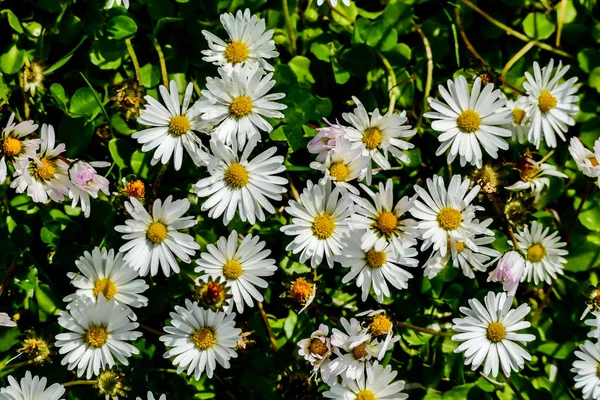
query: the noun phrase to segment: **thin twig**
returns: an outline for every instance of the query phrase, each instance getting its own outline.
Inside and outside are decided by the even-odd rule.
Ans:
[[[133,63],[137,81],[141,84],[142,84],[142,78],[140,66],[135,52],[130,39],[126,39],[126,43],[127,49]]]
[[[5,277],[0,288],[0,297],[2,296],[11,278],[13,273],[16,266],[16,261],[12,261],[12,262],[6,272]]]
[[[557,26],[556,40],[555,43],[556,47],[560,47],[561,38],[563,25],[564,25],[564,21],[566,12],[567,0],[561,0],[561,2],[560,7],[558,11]]]
[[[63,387],[67,387],[81,385],[93,385],[97,383],[97,380],[77,380],[68,382],[62,384]]]
[[[419,332],[428,334],[436,336],[440,336],[447,337],[455,335],[457,333],[451,332],[443,332],[437,331],[430,329],[421,327],[406,323],[400,322],[395,322],[396,326],[407,329],[413,330]]]
[[[538,163],[541,164],[548,160],[555,152],[555,149],[553,149],[547,153]]]
[[[520,59],[535,45],[535,41],[530,41],[511,58],[506,64],[501,73],[501,79],[504,81],[508,72],[513,65]]]
[[[286,0],[282,0],[283,7],[283,11],[286,27],[288,34],[288,38],[290,45],[290,51],[293,57],[297,54],[296,45],[296,40],[292,24],[289,10],[288,1]]]
[[[270,342],[274,352],[278,350],[277,344],[275,339],[271,328],[265,311],[262,302],[258,302],[258,307],[267,331],[267,333],[269,337]]]
[[[418,24],[414,24],[416,30],[421,37],[425,50],[427,62],[427,72],[424,90],[423,95],[423,103],[421,112],[417,123],[415,129],[419,127],[421,123],[426,109],[426,105],[430,94],[432,85],[433,65],[433,59],[431,47],[428,39],[421,28]]]
[[[161,47],[156,37],[152,36],[151,35],[154,46],[159,57],[159,61],[160,65],[161,73],[163,84],[166,87],[168,87],[168,77],[164,55]]]
[[[382,62],[388,73],[388,94],[390,99],[387,114],[389,115],[393,114],[394,110],[395,110],[397,86],[397,78],[394,70],[391,64],[383,54],[379,52],[378,55],[382,61]]]
[[[15,369],[32,364],[33,362],[32,360],[28,360],[19,363],[13,364],[5,364],[0,370],[11,370]]]
[[[163,336],[165,333],[155,329],[143,324],[140,324],[139,327],[144,330],[150,333],[154,334],[158,336]]]
[[[518,400],[523,400],[523,398],[518,390],[512,381],[509,376],[505,376],[505,379],[508,384],[512,390],[515,394]]]

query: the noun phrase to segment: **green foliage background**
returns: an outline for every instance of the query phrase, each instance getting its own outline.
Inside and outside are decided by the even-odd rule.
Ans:
[[[56,315],[64,305],[61,298],[73,291],[65,274],[75,270],[74,260],[97,245],[118,249],[122,242],[112,227],[124,220],[123,200],[116,187],[123,177],[136,177],[151,185],[161,166],[150,167],[150,159],[129,136],[141,126],[116,112],[109,99],[113,88],[136,74],[125,41],[130,38],[141,67],[142,83],[154,98],[162,76],[154,40],[162,46],[169,78],[177,81],[181,90],[191,80],[201,89],[207,77],[217,75],[216,67],[202,61],[200,51],[207,48],[201,29],[226,37],[218,19],[220,14],[246,8],[266,19],[281,54],[275,65],[276,92],[287,92],[285,120],[272,122],[276,129],[262,140],[261,149],[275,145],[285,157],[290,181],[301,192],[307,179],[317,180],[320,174],[307,167],[312,158],[305,146],[324,116],[333,121],[351,109],[351,96],[357,96],[370,109],[388,110],[390,77],[395,76],[396,109],[406,110],[410,124],[417,127],[410,165],[398,166],[374,179],[394,178],[397,197],[413,193],[413,186],[436,173],[449,177],[445,158],[433,156],[438,142],[423,114],[428,61],[422,36],[430,43],[433,67],[431,96],[437,95],[437,85],[456,75],[498,74],[525,43],[484,19],[460,1],[455,3],[439,0],[358,0],[350,7],[338,6],[339,14],[304,0],[289,0],[291,31],[287,29],[282,0],[131,0],[130,8],[103,9],[104,1],[44,0],[7,0],[0,3],[0,120],[3,125],[12,111],[37,122],[54,124],[59,140],[67,145],[67,157],[115,162],[109,175],[115,195],[93,201],[89,220],[65,204],[36,205],[25,195],[16,195],[6,182],[0,188],[0,274],[13,267],[0,301],[0,309],[18,317],[19,328],[0,328],[0,366],[14,356],[27,329],[33,329],[51,341],[59,329]],[[282,267],[271,279],[264,306],[279,349],[274,353],[257,308],[237,317],[237,325],[250,332],[255,343],[240,351],[230,370],[217,369],[215,378],[198,381],[173,373],[157,336],[147,332],[136,344],[140,352],[124,370],[131,386],[130,399],[147,391],[166,393],[169,399],[244,398],[271,399],[315,399],[322,388],[308,381],[309,365],[297,355],[296,341],[308,336],[321,322],[335,327],[333,320],[379,306],[372,297],[365,305],[353,284],[341,285],[344,269],[319,267],[318,306],[298,316],[298,306],[279,297],[296,274],[311,274],[310,269],[286,253],[279,227],[288,222],[282,209],[264,223],[251,226],[236,219],[227,228],[218,220],[209,220],[189,186],[207,173],[187,160],[179,173],[169,167],[158,190],[158,197],[189,198],[200,223],[191,231],[203,248],[234,229],[261,235]],[[572,399],[581,397],[572,387],[571,364],[575,347],[584,341],[588,330],[578,319],[585,306],[583,293],[590,283],[596,284],[600,238],[600,199],[595,186],[572,231],[565,276],[556,281],[541,317],[529,331],[539,338],[527,347],[534,359],[512,380],[525,399]],[[409,385],[410,398],[441,399],[510,399],[515,395],[507,385],[494,385],[463,366],[463,358],[450,339],[400,329],[401,340],[385,359]],[[572,65],[570,72],[580,78],[581,111],[568,135],[579,136],[589,148],[599,136],[600,45],[600,14],[593,0],[567,0],[561,32],[561,49],[571,57],[560,56],[535,46],[513,64],[505,79],[519,89],[534,59],[544,66],[552,56]],[[499,286],[486,283],[486,273],[471,281],[451,267],[431,281],[417,273],[408,290],[396,291],[384,306],[396,319],[420,326],[438,324],[446,329],[466,301]],[[478,6],[497,20],[530,38],[555,46],[561,0],[479,0]],[[551,187],[531,211],[528,221],[536,219],[566,235],[586,183],[569,156],[566,145],[561,145],[550,161],[571,178],[552,181]],[[148,280],[149,306],[138,311],[139,322],[158,330],[166,323],[169,311],[194,291],[183,275],[158,276]],[[23,92],[21,80],[26,62],[38,61],[45,66],[44,88],[32,96]],[[515,163],[531,146],[512,145],[495,164],[503,167],[508,185],[516,180]],[[55,383],[75,379],[54,354],[51,363],[29,369]],[[548,287],[525,285],[519,289],[518,301],[530,304],[534,318]],[[490,201],[483,199],[484,217],[495,217],[496,249],[507,249],[502,223]],[[490,70],[465,48],[456,22],[455,7],[459,6],[465,33]],[[76,386],[69,389],[67,399],[89,399],[96,396],[91,386]],[[7,385],[7,374],[23,375],[25,369],[11,370],[9,366],[0,371],[1,386]],[[180,267],[195,278],[192,264]],[[454,173],[470,173],[454,165]],[[541,148],[537,160],[549,151]],[[503,202],[509,195],[500,189]]]

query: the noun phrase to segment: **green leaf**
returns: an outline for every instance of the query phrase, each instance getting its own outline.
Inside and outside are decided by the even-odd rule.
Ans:
[[[0,352],[6,352],[12,347],[19,342],[20,331],[18,327],[2,327],[0,330]]]
[[[151,153],[144,153],[140,151],[136,150],[131,157],[130,164],[133,171],[136,175],[143,179],[147,179],[148,175],[151,156]]]
[[[526,35],[533,39],[539,40],[543,40],[549,38],[554,32],[556,27],[554,22],[549,19],[548,15],[535,12],[531,12],[525,19],[522,24],[524,31]]]
[[[88,87],[84,87],[78,89],[71,98],[69,111],[75,117],[92,115],[100,112],[100,108],[95,98],[95,94],[93,90]]]
[[[285,320],[283,328],[286,336],[286,338],[290,339],[292,337],[296,323],[297,323],[298,317],[296,313],[289,309],[288,316]]]
[[[107,27],[106,29],[108,34],[107,36],[109,39],[118,40],[126,39],[132,37],[136,34],[137,30],[137,25],[133,19],[125,15],[120,15],[113,18],[107,23]]]
[[[150,88],[155,87],[160,83],[161,79],[161,75],[160,68],[157,66],[149,63],[141,67],[142,83],[146,88]]]
[[[588,82],[590,86],[596,89],[596,91],[600,92],[600,67],[595,67],[591,72]]]
[[[128,141],[121,139],[114,138],[110,141],[108,147],[113,160],[117,165],[121,169],[128,167],[130,161],[135,149]]]
[[[9,9],[5,9],[1,11],[2,14],[6,14],[9,24],[16,32],[21,34],[24,33],[23,29],[19,20],[17,16]]]
[[[1,55],[0,56],[0,70],[4,73],[9,75],[14,74],[20,71],[23,67],[25,62],[25,58],[26,52],[17,48],[16,44],[13,44],[9,50]]]
[[[83,37],[77,45],[69,53],[62,57],[62,58],[47,69],[44,72],[45,75],[50,75],[61,67],[63,66],[72,58],[76,51],[83,43],[87,38],[88,37],[84,35]]]
[[[538,352],[545,354],[554,358],[563,360],[571,356],[577,345],[575,342],[568,342],[558,343],[551,341],[547,341],[539,346],[537,349]]]
[[[68,100],[63,86],[59,83],[54,82],[50,87],[50,92],[53,98],[61,109],[66,112],[67,110],[67,106]]]
[[[300,84],[307,83],[314,84],[315,80],[310,71],[310,60],[303,56],[295,56],[289,63],[290,68],[294,71]]]
[[[35,291],[35,297],[38,304],[43,311],[51,315],[58,315],[60,309],[57,305],[58,301],[55,297],[49,285],[43,283],[39,283]]]

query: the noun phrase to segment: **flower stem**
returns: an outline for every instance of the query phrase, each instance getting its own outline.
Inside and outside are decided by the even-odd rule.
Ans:
[[[296,40],[292,24],[289,10],[288,1],[286,0],[282,0],[284,17],[287,30],[288,34],[288,38],[290,45],[290,51],[293,57],[297,54],[296,45]]]
[[[157,197],[158,188],[159,188],[162,178],[166,171],[169,164],[169,162],[168,162],[162,166],[157,176],[154,184],[152,188],[152,197],[149,203],[150,207],[151,207]]]
[[[417,326],[406,323],[400,322],[395,322],[396,326],[403,328],[412,330],[436,336],[448,337],[456,334],[453,332],[443,332],[437,331],[430,329]]]
[[[33,362],[32,360],[28,360],[19,363],[11,364],[5,364],[0,370],[11,370],[15,369],[32,364]]]
[[[93,385],[97,383],[97,380],[77,380],[68,382],[62,384],[62,386],[67,387],[81,385]]]
[[[151,35],[152,41],[153,43],[159,58],[161,73],[163,84],[166,87],[168,87],[168,78],[165,59],[164,54],[160,45],[156,37],[152,36]]]
[[[258,307],[264,323],[269,337],[270,342],[274,352],[278,350],[277,344],[275,339],[271,328],[265,311],[262,302],[258,302]]]
[[[560,47],[561,38],[563,25],[564,25],[564,21],[566,12],[567,0],[561,0],[560,9],[559,7],[557,22],[557,26],[556,43],[555,41],[556,47]]]
[[[387,116],[392,115],[395,109],[396,99],[397,95],[396,94],[398,90],[397,88],[397,78],[394,70],[392,66],[385,56],[379,51],[378,55],[382,61],[382,62],[388,73],[389,78],[388,79],[388,93],[390,101],[388,107]]]
[[[154,334],[158,336],[163,336],[164,334],[164,333],[160,331],[143,324],[140,324],[139,327],[144,330],[150,333]]]
[[[333,12],[340,16],[346,20],[350,23],[354,23],[354,21],[348,16],[340,11],[335,7],[331,4],[330,0],[326,0],[327,5],[330,9]]]
[[[535,45],[535,41],[529,41],[526,45],[515,54],[506,64],[501,73],[501,78],[504,82],[504,80],[508,72],[513,65],[520,59]]]
[[[142,78],[140,66],[135,52],[130,39],[126,39],[126,43],[127,49],[133,63],[135,71],[137,81],[141,84],[142,82]]]
[[[419,25],[415,24],[415,28],[418,33],[421,37],[425,50],[427,62],[427,72],[424,91],[423,94],[423,103],[421,112],[417,123],[415,129],[419,127],[421,123],[426,109],[426,105],[430,94],[432,85],[433,67],[433,60],[431,47],[428,39]]]
[[[512,381],[509,376],[505,376],[505,379],[507,383],[510,387],[518,400],[523,400],[523,398],[518,390]]]
[[[4,291],[8,285],[13,273],[16,266],[16,261],[13,260],[7,270],[5,274],[5,277],[0,287],[0,298],[4,292]]]

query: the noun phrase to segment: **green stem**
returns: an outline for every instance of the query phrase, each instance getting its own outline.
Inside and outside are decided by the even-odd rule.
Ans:
[[[34,362],[30,360],[29,360],[14,364],[6,364],[0,369],[3,370],[11,370],[15,369],[32,364]]]
[[[501,73],[501,78],[504,80],[508,72],[513,65],[520,59],[535,45],[535,41],[529,41],[526,45],[515,54],[506,64]]]
[[[455,335],[457,333],[451,332],[443,332],[437,331],[430,329],[421,327],[406,323],[400,322],[395,322],[396,326],[407,329],[413,330],[419,332],[437,336],[447,337]]]
[[[142,84],[142,78],[140,66],[137,58],[136,54],[132,45],[131,39],[126,39],[126,44],[128,52],[132,60],[134,67],[137,81],[141,84]]]
[[[392,115],[395,109],[396,100],[397,94],[398,89],[396,88],[397,84],[397,78],[394,70],[392,66],[382,53],[378,53],[378,55],[382,61],[388,73],[389,78],[388,79],[388,93],[390,100],[387,113],[388,115]]]
[[[168,88],[168,77],[164,55],[164,54],[160,45],[156,37],[152,36],[151,36],[153,44],[157,53],[159,58],[159,62],[160,66],[163,85]]]
[[[93,385],[97,383],[97,380],[77,380],[68,382],[62,384],[62,386],[67,387],[81,385]]]
[[[282,0],[285,22],[288,34],[288,38],[290,45],[290,52],[294,57],[297,53],[296,44],[296,40],[292,24],[289,10],[288,1],[286,0]]]
[[[421,37],[425,49],[427,62],[427,73],[424,91],[423,96],[423,104],[421,112],[417,123],[415,129],[419,127],[422,121],[426,108],[427,103],[431,90],[432,85],[433,65],[433,60],[431,47],[428,39],[419,25],[415,24],[415,28]]]
[[[505,379],[507,383],[510,387],[518,400],[523,400],[523,398],[520,393],[520,392],[516,387],[512,381],[509,376],[505,376]]]

